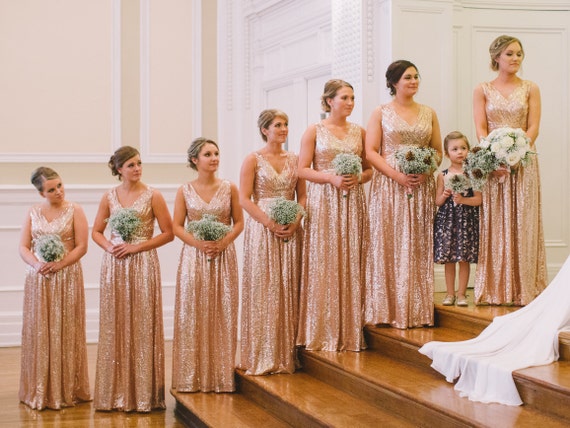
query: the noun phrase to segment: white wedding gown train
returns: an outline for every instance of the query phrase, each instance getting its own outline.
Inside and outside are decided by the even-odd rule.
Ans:
[[[516,406],[523,404],[512,376],[513,371],[533,366],[548,364],[558,359],[558,332],[570,328],[570,256],[548,287],[531,303],[515,312],[495,318],[491,324],[474,339],[458,342],[428,342],[419,351],[433,360],[432,367],[445,376],[448,382],[456,381],[455,388],[464,398],[485,403],[493,402]]]

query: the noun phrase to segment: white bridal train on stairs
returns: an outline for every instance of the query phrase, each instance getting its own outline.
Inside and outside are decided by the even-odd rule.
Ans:
[[[558,333],[566,329],[570,329],[570,256],[551,283],[538,297],[525,307],[507,315],[496,317],[491,324],[474,339],[457,342],[428,342],[419,351],[433,360],[432,367],[445,376],[448,382],[456,381],[455,388],[461,396],[484,403],[495,402],[514,406],[523,404],[512,376],[513,371],[528,367],[548,364],[559,359],[558,340]]]

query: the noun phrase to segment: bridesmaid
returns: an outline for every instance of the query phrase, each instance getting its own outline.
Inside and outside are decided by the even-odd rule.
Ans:
[[[246,222],[244,246],[244,262],[242,288],[241,357],[240,368],[250,375],[259,375],[269,373],[293,373],[295,369],[295,346],[298,309],[297,305],[300,274],[300,265],[302,230],[300,226],[302,215],[298,215],[296,221],[289,225],[279,225],[268,216],[268,209],[277,196],[295,200],[304,207],[306,198],[305,181],[298,178],[297,170],[298,156],[283,149],[288,137],[288,116],[282,111],[270,109],[261,112],[258,118],[258,126],[262,138],[266,143],[263,148],[248,155],[242,166],[240,178],[240,203],[250,216]]]
[[[176,194],[173,222],[174,233],[183,243],[178,267],[175,310],[172,387],[179,392],[231,392],[235,390],[234,377],[238,306],[238,268],[234,242],[243,229],[243,216],[236,185],[216,177],[220,157],[218,145],[214,141],[204,138],[196,138],[188,149],[188,165],[199,173],[197,178],[181,186]],[[232,229],[221,240],[215,241],[198,240],[185,230],[185,222],[200,220],[204,214],[214,215],[219,221],[229,225],[233,223]]]
[[[417,103],[414,98],[419,88],[420,76],[416,66],[409,61],[399,60],[389,66],[386,73],[387,85],[393,98],[390,103],[379,106],[373,111],[367,127],[366,142],[366,155],[375,170],[370,189],[370,217],[372,241],[366,267],[366,288],[365,321],[369,324],[387,324],[402,329],[419,326],[430,326],[434,324],[433,295],[434,291],[433,228],[435,209],[435,181],[432,173],[424,174],[405,174],[398,169],[394,154],[401,148],[414,146],[431,147],[437,151],[439,163],[442,154],[440,129],[436,114],[431,107]],[[413,197],[408,198],[408,189],[412,189]]]
[[[358,351],[366,347],[362,332],[362,310],[364,287],[364,261],[369,239],[369,231],[364,183],[370,180],[372,172],[364,153],[365,131],[359,126],[346,120],[354,108],[354,92],[350,83],[335,79],[326,82],[321,100],[324,111],[329,113],[328,117],[316,124],[309,126],[302,137],[299,159],[299,177],[308,181],[307,199],[300,298],[300,314],[297,344],[304,346],[307,350]],[[335,175],[332,163],[336,155],[341,153],[352,153],[362,157],[362,175]]]
[[[156,190],[141,182],[142,164],[138,150],[129,146],[123,146],[115,151],[108,164],[113,176],[117,176],[122,184],[107,191],[102,198],[93,226],[92,238],[105,251],[102,262],[100,285],[100,323],[94,403],[95,410],[112,410],[145,412],[165,408],[164,347],[160,267],[156,249],[173,239],[171,218],[163,196]],[[116,230],[111,230],[109,239],[104,235],[108,218],[123,208],[133,208],[142,222],[133,239],[125,243]],[[159,223],[160,233],[153,237],[155,220]]]
[[[19,252],[27,266],[25,279],[21,358],[21,371],[19,400],[33,409],[60,409],[91,400],[88,377],[85,320],[85,307],[83,275],[80,260],[86,253],[88,245],[88,222],[81,206],[66,200],[63,182],[53,168],[39,167],[32,173],[31,182],[45,201],[30,208],[22,228]],[[40,255],[39,242],[49,235],[57,235],[64,244],[63,257],[57,261],[45,261]]]
[[[483,192],[480,229],[479,259],[475,276],[475,304],[504,304],[525,305],[531,302],[547,285],[546,256],[542,222],[539,167],[537,157],[532,155],[530,163],[511,174],[507,171],[494,172]],[[481,83],[474,91],[473,105],[475,125],[478,139],[485,137],[494,129],[502,127],[521,128],[531,140],[533,152],[538,134],[541,114],[540,90],[535,83],[521,79],[517,74],[525,57],[521,42],[516,37],[501,35],[490,44],[491,68],[498,73],[494,81]]]

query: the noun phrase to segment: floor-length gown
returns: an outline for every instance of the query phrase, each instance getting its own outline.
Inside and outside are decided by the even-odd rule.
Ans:
[[[165,408],[164,351],[164,341],[160,268],[156,249],[128,255],[120,260],[106,251],[103,256],[100,283],[100,319],[94,406],[98,410],[114,410],[146,412]],[[138,198],[132,206],[138,213],[141,223],[132,242],[136,243],[153,237],[155,217],[151,206],[153,191],[149,186]],[[115,187],[106,194],[109,203],[111,215],[122,208]],[[112,230],[111,242],[115,243],[122,242],[120,237]]]
[[[540,182],[538,160],[536,156],[531,156],[530,163],[524,167],[520,167],[504,181],[491,177],[482,192],[479,259],[474,280],[475,296],[475,303],[527,305],[547,286],[546,256],[541,211]],[[531,83],[524,80],[507,99],[490,83],[482,84],[486,102],[486,111],[489,133],[499,127],[520,128],[527,131],[528,100]]]
[[[277,237],[259,222],[250,217],[246,221],[244,240],[244,263],[242,280],[241,355],[240,368],[246,370],[246,374],[257,375],[269,373],[293,373],[295,369],[295,345],[297,326],[302,229],[298,228],[296,234],[286,241]],[[295,198],[298,156],[289,152],[283,169],[279,174],[274,168],[262,155],[255,153],[256,164],[253,194],[253,200],[264,212],[268,212],[272,202],[279,196],[291,200]]]
[[[393,180],[375,170],[370,189],[369,205],[371,240],[367,262],[366,275],[365,322],[369,324],[389,324],[394,327],[404,329],[410,327],[434,325],[433,293],[434,289],[433,244],[433,224],[435,212],[435,180],[431,174],[421,186],[413,190],[411,199],[408,195],[408,190]],[[429,146],[432,135],[432,109],[422,104],[416,122],[410,124],[397,114],[391,104],[382,106],[382,145],[379,152],[390,166],[397,168],[395,154],[399,149],[411,146]]]
[[[216,257],[211,259],[203,252],[192,246],[184,244],[181,251],[177,275],[173,353],[172,386],[179,392],[231,392],[235,390],[234,375],[237,334],[238,292],[238,268],[234,242]],[[230,225],[232,220],[231,205],[231,183],[224,179],[210,202],[203,201],[190,182],[182,186],[187,212],[187,221],[200,220],[204,214],[214,215],[218,221]]]
[[[368,243],[370,239],[364,185],[359,185],[345,195],[331,184],[310,183],[308,185],[305,222],[304,226],[302,275],[301,279],[299,329],[297,343],[309,350],[339,351],[343,350],[358,351],[366,347],[363,336],[362,310],[364,287],[364,265]],[[313,161],[313,169],[333,173],[332,161],[338,153],[351,153],[361,155],[363,148],[360,126],[352,123],[346,137],[341,140],[335,136],[320,122],[316,127],[316,143]]]
[[[77,262],[47,276],[38,274],[34,268],[27,264],[26,271],[24,297],[21,360],[21,371],[19,399],[32,408],[40,410],[45,408],[56,409],[73,406],[77,403],[91,400],[88,377],[86,338],[84,286],[81,262]],[[45,234],[58,234],[63,242],[67,253],[74,248],[74,204],[68,203],[61,215],[50,222],[42,215],[40,206],[33,207],[31,214],[32,251],[36,251],[33,241]]]
[[[559,353],[558,332],[570,329],[570,293],[568,287],[570,280],[570,256],[555,278],[541,294],[527,306],[507,315],[496,317],[490,325],[476,338],[460,342],[428,342],[419,351],[433,360],[432,367],[445,376],[448,383],[457,380],[455,388],[461,395],[474,401],[487,402],[495,402],[510,405],[518,405],[522,403],[512,376],[513,371],[528,367],[548,364],[558,359]]]

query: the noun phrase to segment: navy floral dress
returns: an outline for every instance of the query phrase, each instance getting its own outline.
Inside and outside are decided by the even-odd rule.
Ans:
[[[449,197],[442,206],[440,206],[435,218],[434,229],[434,262],[440,264],[461,262],[477,263],[478,258],[479,236],[479,207],[460,204],[454,205],[453,198]],[[470,188],[465,196],[469,197],[473,196],[473,192]],[[447,169],[441,172],[444,176],[448,173]]]

